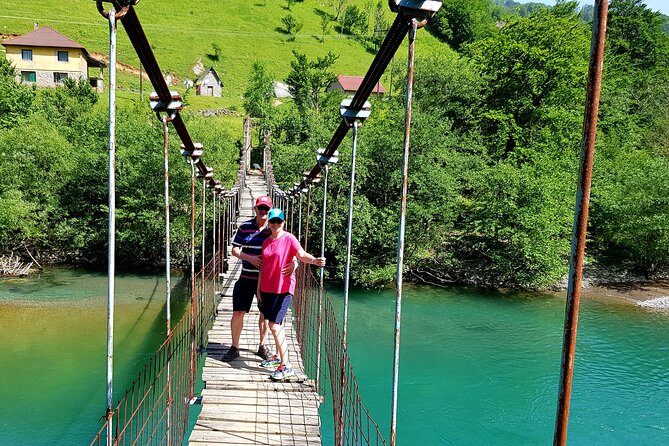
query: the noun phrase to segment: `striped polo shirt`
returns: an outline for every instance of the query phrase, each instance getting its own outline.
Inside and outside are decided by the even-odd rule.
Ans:
[[[262,243],[271,235],[271,231],[268,226],[264,230],[260,231],[255,218],[240,224],[231,246],[241,248],[244,253],[255,256],[260,256],[262,251]],[[242,260],[242,270],[240,277],[253,279],[257,279],[259,275],[259,270],[252,263]]]

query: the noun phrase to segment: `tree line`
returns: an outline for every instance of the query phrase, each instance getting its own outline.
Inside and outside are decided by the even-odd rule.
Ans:
[[[553,8],[540,8],[527,16],[507,15],[502,24],[490,27],[495,17],[478,9],[482,5],[492,11],[491,1],[446,0],[440,14],[429,30],[443,40],[437,45],[417,47],[406,247],[407,275],[418,281],[437,284],[466,283],[498,287],[545,287],[555,285],[568,271],[592,26],[584,21],[576,2],[561,1]],[[650,276],[667,270],[669,260],[669,40],[662,29],[662,16],[649,10],[640,0],[611,0],[587,244],[587,262],[607,268],[625,269]],[[392,282],[395,268],[404,105],[402,95],[384,99],[372,98],[372,114],[359,133],[353,244],[352,278],[359,284],[374,286]],[[312,60],[297,52],[286,82],[293,87],[294,104],[282,108],[264,107],[261,115],[272,129],[274,171],[280,183],[288,189],[313,162],[316,148],[325,146],[339,122],[338,107],[342,95],[322,88],[335,78],[332,68],[337,56],[331,54]],[[350,161],[350,139],[340,147],[340,162],[331,172],[328,204],[327,255],[333,260],[331,274],[341,277],[344,259]],[[457,41],[434,25],[440,21],[465,34]],[[271,77],[261,65],[253,67],[258,86]],[[319,224],[310,223],[316,232],[309,237],[318,241]],[[319,202],[320,186],[312,194],[312,201]]]
[[[67,79],[62,87],[40,90],[17,83],[15,69],[2,57],[0,63],[0,252],[29,258],[28,252],[41,262],[103,267],[107,261],[108,193],[108,107],[86,82]],[[120,99],[117,103],[116,122],[117,265],[122,269],[150,270],[164,264],[164,173],[162,124],[144,103]],[[179,139],[171,131],[170,154],[172,253],[176,267],[188,265],[190,254],[190,167],[179,154]],[[234,181],[239,159],[239,145],[232,136],[214,122],[201,117],[186,117],[188,128],[204,144],[208,165],[214,167],[218,179],[228,186]]]

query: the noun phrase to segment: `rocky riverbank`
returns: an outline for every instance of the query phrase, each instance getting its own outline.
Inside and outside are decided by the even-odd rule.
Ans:
[[[627,303],[650,309],[669,311],[669,275],[662,273],[649,278],[633,274],[624,270],[619,270],[588,265],[584,268],[582,292],[582,297],[604,300],[608,299]],[[566,277],[559,285],[560,292],[566,292],[568,281]]]

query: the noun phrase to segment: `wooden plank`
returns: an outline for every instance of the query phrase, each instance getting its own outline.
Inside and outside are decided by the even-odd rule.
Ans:
[[[194,430],[201,432],[217,432],[221,431],[228,432],[256,432],[262,434],[287,434],[316,437],[320,436],[320,430],[319,426],[315,426],[305,425],[299,426],[280,424],[269,423],[263,424],[236,422],[227,422],[212,420],[201,420],[194,426]]]

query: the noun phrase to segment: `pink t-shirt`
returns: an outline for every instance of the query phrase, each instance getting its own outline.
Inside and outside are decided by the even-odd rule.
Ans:
[[[284,232],[283,235],[274,240],[270,235],[262,244],[262,266],[260,289],[262,292],[275,293],[289,293],[294,294],[295,285],[296,281],[294,273],[289,277],[283,275],[281,271],[285,266],[292,262],[295,256],[302,248],[299,242],[294,235],[288,232]]]

